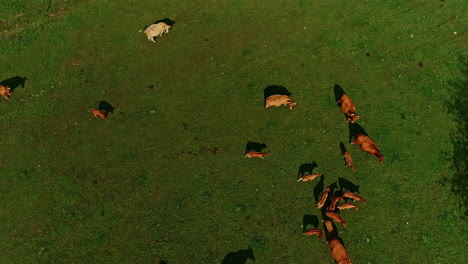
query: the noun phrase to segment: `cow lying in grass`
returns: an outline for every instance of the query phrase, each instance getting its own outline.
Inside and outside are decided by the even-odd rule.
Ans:
[[[277,107],[282,105],[286,106],[288,103],[290,111],[296,104],[289,96],[284,95],[280,95],[276,94],[277,95],[272,95],[265,99],[265,109],[269,108],[271,106],[277,106]]]
[[[153,42],[156,42],[154,38],[158,36],[161,37],[163,33],[168,33],[171,26],[163,22],[158,22],[160,23],[153,24],[147,27],[144,31],[144,32],[149,40]],[[138,31],[141,32],[142,30]]]
[[[0,96],[2,96],[7,99],[11,99],[10,98],[12,94],[11,90],[10,88],[6,86],[0,85]]]

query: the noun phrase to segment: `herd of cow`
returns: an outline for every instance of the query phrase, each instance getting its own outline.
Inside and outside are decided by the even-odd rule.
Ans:
[[[331,190],[329,186],[323,191],[315,207],[322,210],[324,227],[325,227],[326,237],[327,242],[331,250],[331,254],[337,264],[351,264],[350,258],[338,235],[335,227],[331,220],[340,223],[345,227],[347,223],[335,210],[353,209],[358,210],[358,206],[351,202],[347,202],[339,204],[339,202],[349,198],[354,202],[359,201],[365,204],[366,200],[359,196],[358,194],[347,191],[335,193],[335,197],[328,196]],[[354,136],[354,141],[350,144],[359,144],[360,148],[368,153],[377,157],[382,164],[384,157],[379,151],[373,140],[366,135],[361,133]],[[353,123],[360,118],[356,113],[355,106],[353,102],[348,95],[342,94],[337,103],[342,111],[345,115],[347,121]],[[289,109],[293,109],[296,104],[289,96],[285,95],[276,94],[270,96],[265,99],[265,109],[274,106],[285,106],[289,104]],[[355,168],[350,153],[345,150],[343,157],[346,163],[346,167],[351,168],[354,172]],[[301,176],[297,181],[311,181],[323,175],[320,173],[311,173],[311,174]],[[305,230],[304,235],[316,235],[320,239],[324,236],[321,229],[315,228]],[[263,158],[268,155],[267,153],[248,151],[245,156],[250,158],[253,157]]]
[[[347,199],[351,199],[354,201],[359,201],[363,203],[367,202],[357,194],[347,191],[333,197],[329,196],[331,190],[328,186],[323,192],[317,202],[316,208],[322,209],[327,242],[331,250],[331,254],[337,264],[342,264],[351,263],[350,259],[345,249],[338,236],[335,228],[331,220],[338,222],[345,226],[347,225],[346,221],[335,211],[353,208],[359,210],[355,204],[348,202],[338,204],[338,202]],[[372,155],[377,156],[380,162],[383,162],[384,157],[379,151],[374,141],[364,134],[357,134],[351,144],[359,144],[361,149]],[[353,123],[360,118],[356,113],[355,106],[353,102],[348,95],[343,94],[337,103],[346,117],[347,121]],[[293,109],[296,104],[288,95],[275,94],[265,98],[265,110],[272,106],[284,106],[289,105],[289,109]],[[155,42],[154,38],[168,32],[171,26],[163,22],[158,22],[147,27],[144,31],[149,40]],[[99,109],[90,109],[91,113],[97,118],[108,120],[107,113]],[[6,86],[0,85],[0,95],[7,99],[12,96],[12,92],[10,88]],[[343,157],[346,162],[346,167],[350,167],[354,172],[355,168],[351,156],[349,152],[344,152]],[[306,229],[303,235],[317,235],[320,240],[323,236],[322,229]],[[301,177],[297,181],[311,181],[323,175],[319,173],[313,173]],[[254,157],[263,158],[269,155],[266,153],[251,151],[247,151],[245,157]]]

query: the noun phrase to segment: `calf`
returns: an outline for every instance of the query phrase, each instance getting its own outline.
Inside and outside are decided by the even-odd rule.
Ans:
[[[109,120],[108,119],[107,114],[102,111],[98,109],[90,109],[90,110],[95,117],[97,118],[99,117],[105,120]]]
[[[349,152],[345,152],[343,156],[346,162],[346,167],[348,167],[352,169],[353,172],[355,169],[355,165],[354,167],[353,162],[351,156]]]
[[[157,36],[163,37],[162,36],[163,33],[168,33],[171,26],[163,22],[158,22],[160,23],[153,24],[147,27],[144,31],[144,32],[149,40],[156,43],[155,38]],[[138,31],[141,32],[142,30]]]
[[[285,95],[281,95],[275,94],[277,95],[272,95],[265,99],[265,109],[269,108],[270,106],[274,106],[278,107],[282,105],[286,106],[288,103],[290,111],[296,104],[289,96]]]
[[[347,119],[347,121],[353,123],[357,120],[359,119],[359,117],[356,113],[355,106],[353,102],[348,95],[344,94],[343,95],[337,102],[339,104],[340,104],[341,111],[346,115]]]
[[[269,156],[268,155],[267,153],[257,152],[249,152],[244,156],[249,158],[254,157],[262,158],[262,160],[265,156]]]
[[[10,98],[12,94],[11,90],[10,88],[6,86],[0,85],[0,96],[2,96],[7,99],[11,99]]]
[[[383,163],[384,156],[380,153],[378,149],[373,140],[372,140],[367,136],[363,134],[358,134],[355,138],[355,140],[350,144],[359,144],[362,150],[363,150],[370,154],[378,157],[380,162]]]

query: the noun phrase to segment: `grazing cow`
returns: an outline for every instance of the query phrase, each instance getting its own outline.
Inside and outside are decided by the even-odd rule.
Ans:
[[[353,208],[353,210],[354,208],[357,212],[358,208],[355,204],[351,203],[344,203],[337,206],[337,208],[341,210]]]
[[[302,177],[297,180],[299,181],[303,181],[303,182],[312,180],[322,175],[323,174],[317,173],[313,174],[311,174],[303,176]]]
[[[327,232],[333,235],[335,232],[334,227],[333,229],[333,225],[331,221],[327,219],[328,220],[323,220],[325,227]]]
[[[7,99],[11,99],[10,98],[12,94],[11,90],[10,88],[6,86],[0,85],[0,96],[2,96]]]
[[[384,157],[379,151],[376,145],[373,140],[372,140],[367,136],[363,134],[359,134],[355,136],[355,140],[350,144],[359,144],[361,149],[372,155],[377,156],[380,162],[383,163]]]
[[[333,211],[335,210],[337,204],[340,200],[344,200],[345,199],[341,196],[336,196],[338,197],[334,197],[328,209],[328,210]]]
[[[345,220],[343,220],[338,214],[328,211],[330,212],[326,212],[326,216],[330,217],[333,220],[340,223],[341,223],[345,228],[347,224]]]
[[[317,235],[318,239],[321,239],[323,236],[322,230],[320,229],[308,229],[302,234],[307,235]]]
[[[265,156],[269,156],[268,155],[267,153],[257,152],[249,152],[244,156],[249,158],[254,157],[262,158],[262,160]]]
[[[342,196],[344,197],[353,199],[355,201],[361,201],[364,205],[366,202],[367,201],[358,195],[357,194],[346,191],[345,191]]]
[[[155,40],[155,37],[159,36],[161,37],[163,33],[168,33],[171,26],[163,22],[158,22],[160,23],[153,24],[147,27],[144,31],[144,32],[149,40],[153,42],[157,42]],[[142,30],[138,31],[141,32]]]
[[[336,102],[341,105],[341,111],[346,115],[347,119],[347,121],[353,123],[357,120],[359,119],[359,117],[356,113],[355,106],[353,102],[348,95],[344,94],[343,94],[341,98]]]
[[[270,106],[274,106],[278,107],[282,105],[286,106],[288,103],[290,111],[296,104],[289,96],[285,95],[281,95],[275,94],[277,95],[272,95],[265,99],[265,109],[269,108]]]
[[[99,117],[105,120],[109,120],[108,119],[107,114],[102,111],[98,109],[90,109],[90,110],[95,117],[97,118]]]
[[[353,161],[349,152],[345,152],[343,156],[346,162],[346,167],[350,167],[352,170],[353,172],[355,169],[355,165],[354,167]]]
[[[328,197],[329,191],[330,193],[330,189],[328,186],[323,193],[320,199],[317,203],[316,208],[322,208],[324,205]]]
[[[332,238],[328,240],[328,244],[331,250],[331,254],[334,259],[336,264],[351,264],[351,260],[339,238],[333,237]]]

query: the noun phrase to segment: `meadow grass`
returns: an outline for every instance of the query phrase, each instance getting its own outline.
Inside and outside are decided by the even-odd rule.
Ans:
[[[302,235],[304,219],[313,219],[318,228],[322,228],[320,211],[315,207],[317,192],[341,179],[341,187],[355,186],[368,202],[357,211],[344,211],[340,214],[349,223],[346,228],[337,226],[353,263],[463,263],[467,259],[466,192],[466,47],[467,20],[462,15],[467,6],[463,1],[370,1],[359,3],[340,1],[174,1],[49,1],[3,0],[0,34],[1,81],[15,76],[27,77],[24,87],[16,87],[11,100],[0,98],[0,123],[3,129],[0,175],[2,204],[0,237],[1,263],[221,263],[229,253],[251,248],[257,263],[334,263],[325,241]],[[357,122],[376,143],[386,157],[384,163],[349,144],[349,127],[335,102],[334,88],[338,84],[354,101],[361,119]],[[264,110],[264,89],[272,85],[284,86],[298,105],[291,111],[284,107]],[[138,30],[164,17],[176,22],[170,32],[152,44]],[[313,170],[324,174],[323,180],[296,182],[299,166],[313,161],[319,166]],[[264,160],[243,158],[248,141],[266,144],[269,155]],[[87,110],[97,107],[98,101],[106,101],[116,108],[107,121],[95,119]],[[354,160],[356,171],[344,168],[339,143],[344,143]]]

